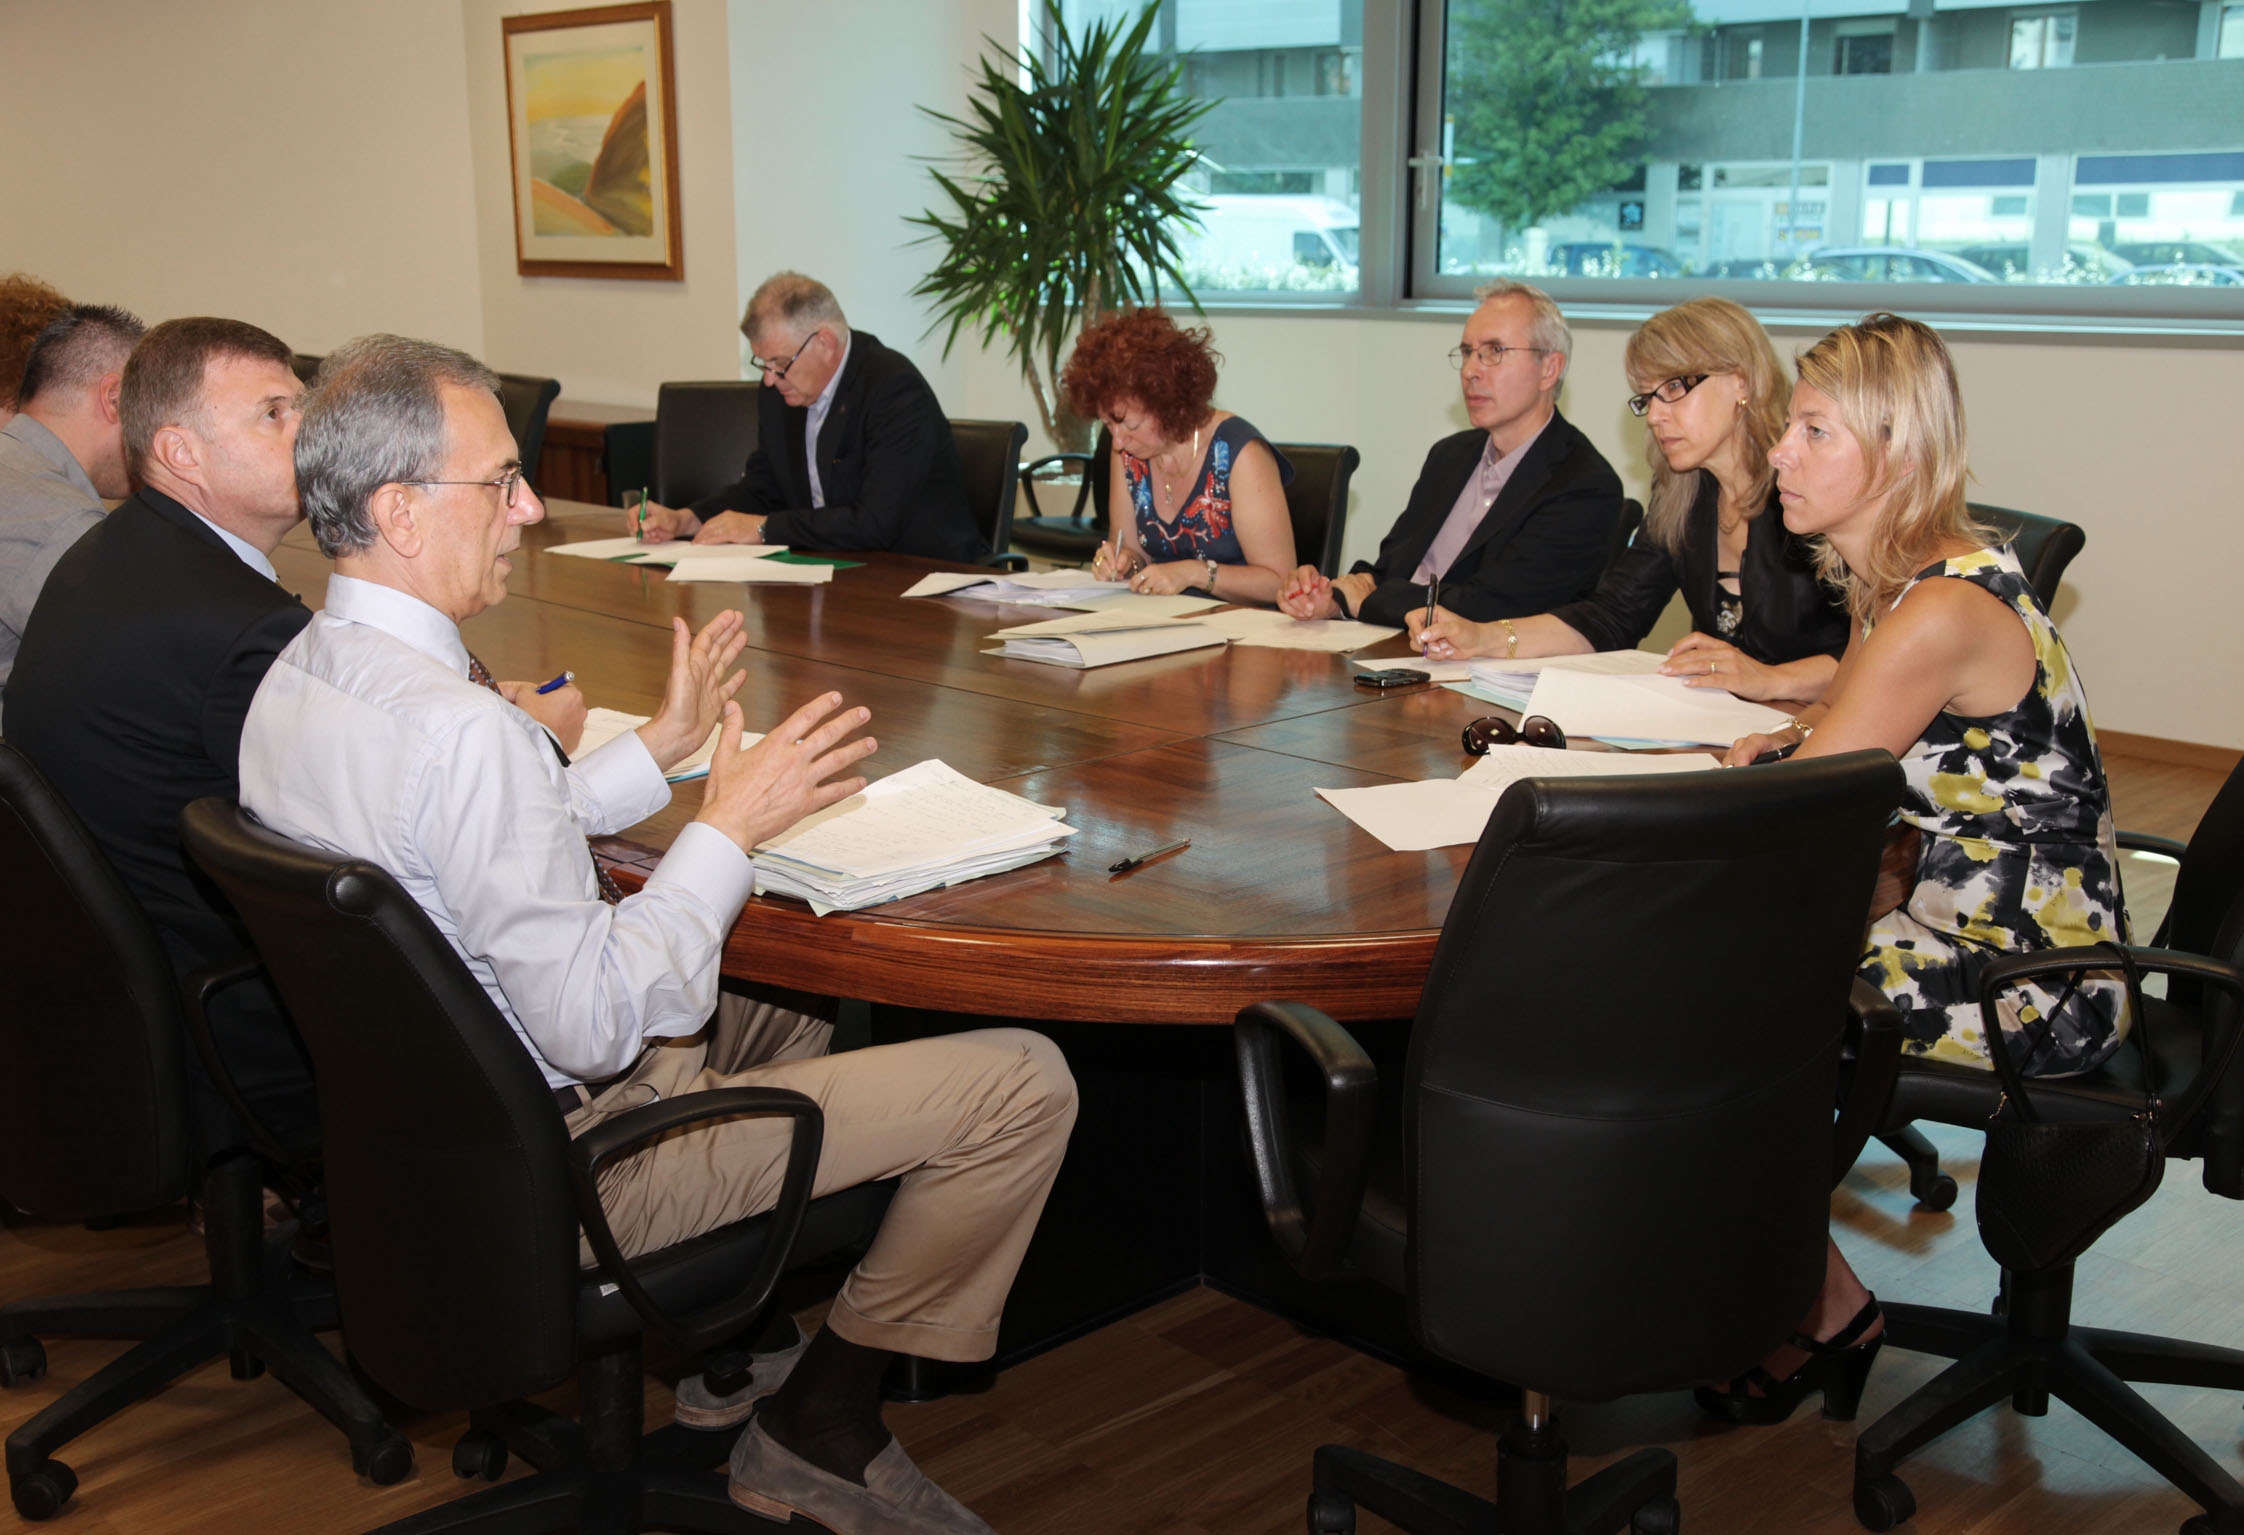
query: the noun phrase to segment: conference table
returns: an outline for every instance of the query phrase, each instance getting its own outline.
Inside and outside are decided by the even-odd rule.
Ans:
[[[1470,847],[1393,853],[1316,796],[1314,790],[1454,775],[1467,765],[1459,730],[1489,706],[1442,687],[1367,690],[1345,655],[1235,645],[1080,671],[986,654],[996,628],[1049,616],[1044,610],[900,594],[940,562],[869,552],[821,586],[670,582],[666,569],[548,554],[550,545],[622,533],[617,509],[553,501],[514,559],[506,599],[463,625],[464,640],[499,676],[541,680],[567,668],[590,704],[646,715],[659,704],[676,617],[697,627],[729,607],[746,616],[741,700],[749,729],[765,728],[822,691],[868,707],[879,747],[863,769],[874,778],[937,757],[967,776],[1064,810],[1075,831],[1063,856],[859,912],[817,916],[793,899],[749,899],[725,947],[727,976],[869,1002],[876,1042],[1009,1020],[1045,1030],[1066,1051],[1083,1099],[1071,1152],[1007,1309],[998,1363],[1009,1363],[1204,1279],[1394,1355],[1411,1352],[1397,1302],[1360,1285],[1308,1288],[1294,1281],[1265,1235],[1241,1156],[1227,1028],[1239,1008],[1260,1000],[1303,1000],[1351,1022],[1409,1018]],[[698,808],[700,788],[685,784],[663,813],[595,846],[632,889]],[[281,582],[317,607],[329,567],[300,527],[274,556]],[[1180,837],[1191,847],[1118,876],[1109,864]],[[1364,654],[1406,652],[1399,635]]]

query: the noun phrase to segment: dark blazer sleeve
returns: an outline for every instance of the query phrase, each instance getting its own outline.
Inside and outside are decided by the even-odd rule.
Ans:
[[[691,504],[687,509],[702,523],[725,511],[769,514],[785,507],[788,498],[760,444],[748,459],[741,479]]]
[[[1396,619],[1371,619],[1368,609],[1392,586],[1396,593],[1391,604],[1398,612],[1408,609],[1413,593],[1423,600],[1423,589],[1408,582],[1480,458],[1486,434],[1468,431],[1437,442],[1429,451],[1404,508],[1382,541],[1375,561],[1356,561],[1350,574],[1370,573],[1378,584],[1358,616],[1373,622],[1400,622]]]
[[[868,389],[853,413],[849,434],[838,446],[831,475],[820,475],[829,497],[824,508],[798,506],[772,511],[765,530],[770,541],[828,550],[875,550],[896,548],[927,493],[948,428],[932,393],[914,370],[883,370],[868,377]],[[855,475],[849,475],[851,456],[856,457]]]
[[[1549,614],[1571,627],[1598,652],[1634,648],[1649,634],[1678,590],[1680,579],[1673,557],[1640,531],[1605,574],[1591,598],[1554,607]]]
[[[246,715],[258,687],[281,650],[305,628],[311,617],[310,609],[292,603],[260,614],[235,635],[205,687],[201,726],[204,745],[211,761],[229,777],[237,779],[239,746]]]

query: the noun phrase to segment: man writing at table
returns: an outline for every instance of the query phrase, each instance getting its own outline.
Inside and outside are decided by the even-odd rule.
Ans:
[[[1605,458],[1555,407],[1570,358],[1571,332],[1550,297],[1530,285],[1500,279],[1478,290],[1480,301],[1452,352],[1471,429],[1435,443],[1404,508],[1374,560],[1330,581],[1311,565],[1300,566],[1278,594],[1278,607],[1298,619],[1355,618],[1400,628],[1410,610],[1427,606],[1430,584],[1439,580],[1442,607],[1480,622],[1538,614],[1592,593],[1612,551],[1624,500],[1619,479]]]
[[[983,553],[953,434],[932,391],[912,362],[867,332],[852,331],[828,288],[801,274],[782,271],[757,288],[741,325],[763,384],[758,393],[758,441],[740,480],[683,509],[651,504],[626,516],[632,530],[653,541],[692,537],[696,542],[768,544],[833,551],[882,550],[969,562]]]
[[[535,727],[488,692],[458,625],[504,599],[511,554],[544,508],[521,476],[492,373],[470,357],[430,343],[371,336],[331,355],[307,404],[296,462],[312,526],[335,565],[325,609],[277,659],[250,711],[243,738],[241,803],[276,831],[389,869],[461,955],[544,1074],[572,1135],[649,1099],[741,1084],[796,1089],[820,1102],[827,1131],[815,1191],[902,1179],[877,1236],[808,1346],[759,1356],[751,1383],[731,1399],[700,1396],[705,1426],[754,1416],[731,1460],[734,1498],[779,1520],[801,1511],[840,1535],[989,1528],[919,1473],[880,1422],[880,1382],[893,1350],[960,1362],[990,1357],[1002,1304],[1058,1166],[1076,1110],[1073,1082],[1057,1049],[1039,1035],[1000,1028],[854,1052],[719,1068],[732,1045],[708,1029],[723,943],[752,887],[754,845],[863,786],[847,773],[874,745],[851,735],[869,716],[830,693],[797,710],[746,753],[739,750],[742,616],[728,611],[694,637],[676,621],[665,701],[648,724],[564,767]],[[786,1157],[784,1122],[739,1118],[667,1136],[617,1166],[600,1195],[626,1253],[647,1252],[771,1207]],[[670,798],[662,775],[722,722],[702,807],[637,895],[604,897],[585,839],[645,819]]]

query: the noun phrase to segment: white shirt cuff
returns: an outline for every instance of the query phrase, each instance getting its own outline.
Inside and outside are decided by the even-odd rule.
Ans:
[[[754,887],[754,862],[730,838],[707,823],[688,822],[648,878],[646,887],[681,885],[707,904],[728,931]]]
[[[669,805],[672,791],[635,729],[627,730],[608,743],[570,763],[570,770],[593,805],[599,807],[598,824],[587,829],[592,835],[607,835],[647,818]]]

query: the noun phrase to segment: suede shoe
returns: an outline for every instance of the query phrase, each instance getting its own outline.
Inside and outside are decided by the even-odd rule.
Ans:
[[[721,1395],[712,1392],[701,1372],[690,1373],[679,1381],[674,1394],[674,1419],[679,1425],[702,1430],[727,1429],[748,1420],[757,1402],[779,1389],[808,1346],[807,1335],[787,1349],[752,1356],[748,1383],[737,1391]]]
[[[751,1422],[736,1444],[730,1463],[729,1492],[733,1502],[758,1515],[784,1522],[797,1513],[838,1535],[996,1535],[990,1526],[926,1477],[893,1438],[866,1468],[864,1487],[815,1467],[767,1436],[760,1422]]]

